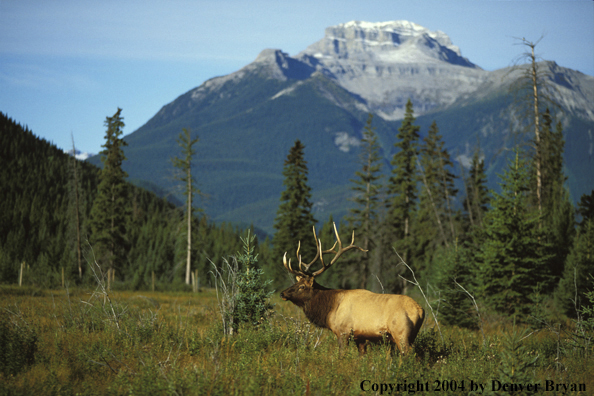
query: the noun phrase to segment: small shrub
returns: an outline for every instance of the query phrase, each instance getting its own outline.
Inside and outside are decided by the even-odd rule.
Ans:
[[[38,349],[37,343],[38,339],[37,335],[20,317],[19,320],[24,324],[20,327],[16,322],[12,322],[5,313],[0,316],[0,372],[6,375],[15,375],[22,371],[27,366],[34,364],[35,360],[35,355]]]
[[[257,255],[253,256],[255,235],[251,235],[248,229],[247,237],[242,239],[244,250],[243,254],[238,253],[237,258],[240,265],[244,268],[244,272],[239,274],[237,281],[238,292],[236,296],[235,313],[235,319],[234,324],[247,323],[253,326],[257,326],[265,320],[268,316],[273,307],[269,300],[273,293],[272,291],[267,291],[268,286],[273,282],[271,280],[263,281],[264,271],[257,267]]]
[[[272,281],[263,281],[264,272],[257,267],[257,255],[253,256],[255,235],[251,235],[248,229],[247,237],[242,239],[244,250],[243,254],[238,253],[236,258],[232,258],[232,264],[225,260],[226,266],[222,273],[215,267],[215,282],[218,294],[219,285],[223,295],[219,302],[219,306],[222,316],[225,334],[235,334],[243,322],[256,327],[269,317],[273,307],[269,300],[274,291],[266,291]]]
[[[569,346],[583,354],[584,358],[590,356],[593,351],[594,339],[594,291],[585,292],[585,297],[589,303],[583,304],[581,308],[577,309],[578,313],[576,321],[575,319],[575,331],[572,332],[569,343]]]
[[[504,348],[502,352],[501,361],[498,371],[498,379],[501,383],[526,384],[535,382],[534,367],[540,355],[531,353],[526,346],[521,342],[529,336],[528,329],[520,330],[515,327],[503,337],[503,344]],[[530,394],[533,392],[522,390],[514,393],[515,395]],[[509,394],[508,390],[503,392],[494,392],[494,394]]]
[[[434,363],[441,359],[445,358],[450,352],[446,346],[441,344],[438,332],[434,328],[428,331],[420,333],[415,340],[413,345],[413,349],[416,355],[432,363]]]

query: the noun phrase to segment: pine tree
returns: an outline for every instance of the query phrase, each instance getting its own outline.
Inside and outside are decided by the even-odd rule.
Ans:
[[[375,237],[377,231],[379,196],[382,188],[381,181],[381,156],[376,134],[372,126],[373,115],[369,114],[361,142],[362,148],[360,156],[361,170],[356,172],[356,179],[351,179],[355,195],[352,199],[355,205],[351,210],[347,220],[350,228],[357,230],[357,236],[361,247],[368,251],[354,256],[354,261],[348,263],[356,268],[359,280],[358,287],[364,289],[366,287],[370,272],[372,256],[370,250],[378,244]]]
[[[438,129],[435,120],[429,128],[427,137],[423,139],[420,152],[420,158],[418,164],[422,182],[419,200],[419,207],[416,225],[417,230],[416,234],[419,245],[417,249],[427,256],[427,248],[430,243],[434,243],[433,250],[436,246],[443,245],[447,246],[456,239],[452,201],[457,193],[454,183],[455,176],[451,170],[453,164]]]
[[[269,316],[274,305],[269,302],[274,291],[267,291],[267,287],[273,282],[271,280],[265,281],[263,270],[258,267],[258,254],[254,255],[254,250],[257,244],[254,236],[248,229],[246,238],[241,238],[243,245],[243,253],[237,252],[237,259],[240,271],[237,276],[236,283],[237,293],[234,297],[234,301],[235,309],[233,313],[234,318],[229,322],[233,323],[234,333],[238,332],[240,323],[246,323],[253,327],[257,327],[265,321]]]
[[[516,150],[515,161],[511,161],[501,180],[501,194],[494,194],[491,211],[487,215],[485,221],[485,240],[479,254],[481,261],[477,280],[484,297],[492,308],[503,313],[521,317],[529,311],[531,296],[538,285],[548,282],[547,265],[550,255],[538,225],[538,217],[531,212],[528,205],[529,177],[526,171],[527,167],[526,161],[519,158],[521,154]]]
[[[82,237],[83,231],[82,226],[85,213],[83,209],[84,205],[84,196],[82,187],[82,183],[80,179],[81,173],[79,162],[76,158],[76,152],[73,135],[72,137],[73,151],[70,169],[71,173],[71,177],[69,179],[69,184],[70,200],[69,204],[71,211],[72,218],[71,222],[73,230],[76,235],[75,249],[76,251],[76,259],[78,271],[78,277],[79,283],[82,279]]]
[[[553,118],[548,107],[542,116],[543,120],[541,135],[541,141],[542,173],[542,204],[545,212],[553,212],[552,207],[561,200],[564,188],[564,184],[567,179],[563,171],[563,155],[565,143],[562,124],[559,122],[553,129]]]
[[[296,140],[284,163],[283,173],[285,190],[281,193],[280,204],[275,221],[274,227],[276,231],[273,241],[274,249],[273,260],[280,265],[272,265],[277,284],[282,284],[285,272],[280,264],[285,251],[288,258],[293,256],[293,263],[297,259],[294,255],[299,242],[301,246],[300,253],[304,261],[313,259],[316,254],[316,243],[313,238],[313,227],[316,222],[312,213],[311,190],[307,183],[308,166],[304,158],[304,146],[300,141]]]
[[[391,231],[391,245],[393,245],[406,262],[410,260],[412,248],[411,223],[416,211],[417,187],[417,157],[419,153],[418,141],[420,127],[414,124],[415,120],[412,102],[408,99],[406,106],[405,116],[399,129],[395,145],[398,151],[394,155],[391,162],[392,168],[392,175],[389,180],[388,189],[388,216],[387,221],[388,227]],[[394,291],[401,291],[406,285],[399,281],[395,274],[390,274],[390,269],[381,272],[394,280],[388,287]],[[409,266],[415,263],[408,262]]]
[[[480,150],[478,146],[473,155],[468,178],[465,178],[465,188],[466,196],[464,200],[464,207],[467,213],[472,228],[477,227],[482,230],[483,224],[483,220],[488,210],[490,200],[487,186],[487,178],[485,170],[484,158],[481,158]]]
[[[97,194],[92,207],[90,225],[92,236],[92,243],[95,254],[101,263],[107,265],[108,271],[112,277],[116,268],[122,269],[127,249],[126,233],[127,213],[126,209],[128,192],[126,183],[124,179],[128,176],[122,169],[122,163],[125,159],[123,148],[127,144],[121,137],[124,124],[121,115],[122,109],[118,108],[117,112],[111,117],[107,117],[105,123],[107,129],[101,159],[103,163],[103,168],[100,172],[100,181]]]
[[[475,289],[470,263],[474,262],[474,258],[472,254],[472,250],[465,246],[460,246],[455,242],[450,248],[446,250],[444,256],[439,258],[443,263],[438,267],[437,284],[440,295],[441,302],[439,311],[443,321],[448,324],[466,328],[477,329],[479,324],[474,305],[466,291],[471,291]]]
[[[576,317],[577,311],[581,309],[583,304],[589,302],[586,298],[586,293],[590,291],[590,287],[594,276],[594,189],[590,195],[583,195],[578,204],[578,212],[582,219],[578,226],[578,231],[565,264],[565,269],[556,294],[556,300],[563,310],[568,316]]]
[[[543,229],[546,233],[547,239],[553,248],[554,254],[549,264],[553,280],[549,286],[550,292],[556,286],[563,273],[564,264],[572,245],[575,232],[574,208],[569,198],[569,193],[564,185],[567,179],[563,171],[563,155],[565,142],[563,135],[563,128],[560,122],[553,129],[553,119],[548,108],[542,116],[543,120],[541,134],[541,152],[542,164],[541,168],[542,180],[542,192],[541,196],[543,213],[542,223]]]
[[[176,178],[184,184],[184,194],[186,197],[186,221],[187,253],[186,266],[185,283],[189,285],[191,282],[190,276],[191,272],[192,248],[192,220],[194,215],[193,200],[194,195],[199,193],[193,178],[191,169],[193,156],[196,152],[194,146],[199,140],[198,138],[192,139],[190,131],[184,127],[177,140],[182,152],[182,157],[176,157],[172,158],[173,166],[180,170],[180,174]]]

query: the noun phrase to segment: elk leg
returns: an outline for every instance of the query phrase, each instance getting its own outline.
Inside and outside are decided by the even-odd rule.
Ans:
[[[349,337],[347,337],[347,334],[336,334],[337,338],[338,338],[339,348],[339,355],[342,356],[344,351],[348,345],[349,339]]]
[[[406,337],[401,337],[398,341],[397,345],[402,355],[407,355],[410,346]]]
[[[364,340],[362,341],[356,341],[357,346],[359,351],[359,354],[362,355],[366,353],[367,341],[368,340]]]

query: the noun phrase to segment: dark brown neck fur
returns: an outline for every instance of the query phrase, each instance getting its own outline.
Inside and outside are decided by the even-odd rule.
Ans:
[[[312,298],[303,305],[303,309],[306,316],[313,324],[319,327],[328,328],[327,323],[328,314],[334,310],[337,303],[337,297],[341,290],[328,289],[320,285],[316,284],[314,295]]]

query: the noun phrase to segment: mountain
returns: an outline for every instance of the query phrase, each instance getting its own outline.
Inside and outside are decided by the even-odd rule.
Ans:
[[[287,153],[297,138],[304,143],[316,219],[325,220],[331,212],[336,219],[346,214],[350,204],[350,180],[358,168],[359,141],[368,112],[375,113],[374,123],[385,158],[384,171],[389,172],[389,162],[394,152],[395,136],[408,98],[412,100],[422,136],[435,119],[450,152],[465,166],[478,141],[486,157],[491,186],[496,187],[497,175],[505,164],[507,149],[531,136],[514,133],[521,122],[510,89],[524,67],[486,71],[465,58],[444,32],[432,31],[408,21],[376,23],[354,21],[327,28],[324,38],[292,57],[278,49],[266,49],[251,63],[229,75],[212,78],[166,105],[143,126],[125,138],[128,143],[124,168],[132,179],[147,181],[169,191],[174,190],[170,158],[180,153],[176,138],[184,127],[200,138],[193,171],[204,196],[199,204],[213,220],[255,225],[270,233],[283,187],[282,169]],[[594,78],[550,62],[541,62],[538,68],[546,73],[551,93],[560,106],[553,111],[565,126],[568,185],[574,201],[594,187],[594,136]],[[97,156],[89,161],[101,164]]]
[[[463,94],[475,91],[477,86],[489,74],[462,56],[459,48],[453,45],[449,37],[443,31],[432,32],[422,26],[406,21],[394,21],[382,23],[352,22],[327,28],[323,39],[310,46],[295,58],[312,65],[350,92],[364,99],[364,104],[361,108],[379,115],[385,119],[394,120],[403,118],[406,101],[410,98],[415,106],[415,111],[422,113],[451,104]]]

